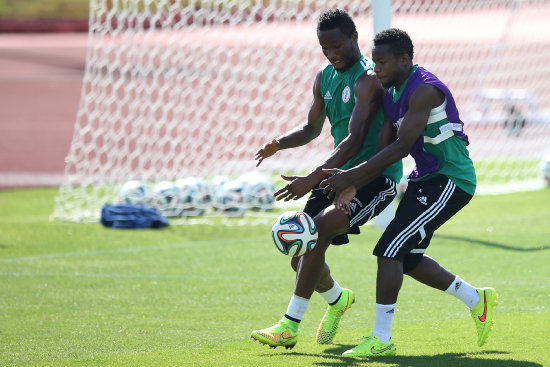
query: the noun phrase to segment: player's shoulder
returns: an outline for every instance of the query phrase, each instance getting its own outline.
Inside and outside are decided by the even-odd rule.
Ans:
[[[324,74],[325,73],[333,73],[335,70],[334,66],[330,63],[327,63],[324,67],[320,69],[320,73]]]
[[[411,93],[409,99],[409,105],[424,106],[432,108],[435,105],[439,105],[439,100],[443,98],[440,90],[435,86],[431,84],[423,83],[417,86]]]
[[[372,70],[367,70],[362,74],[358,77],[355,83],[354,89],[366,89],[377,88],[381,87],[380,83],[376,76]]]
[[[325,69],[321,69],[319,70],[318,70],[315,76],[315,80],[314,78],[315,84],[316,84],[320,85],[322,81],[325,74]]]
[[[373,60],[368,57],[361,55],[359,62],[360,66],[366,71],[373,71],[375,64]]]
[[[361,55],[361,56],[355,67],[358,71],[359,69],[360,76],[359,74],[358,81],[359,79],[366,80],[377,80],[374,71],[374,62],[369,58],[363,55]]]

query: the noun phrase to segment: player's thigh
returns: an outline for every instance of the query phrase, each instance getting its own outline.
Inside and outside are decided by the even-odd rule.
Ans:
[[[358,227],[364,224],[374,217],[381,213],[394,199],[397,193],[396,189],[396,185],[394,181],[384,177],[380,176],[368,184],[360,188],[350,204],[351,215],[350,216],[350,226],[352,227],[357,226]]]
[[[322,211],[314,218],[319,234],[318,244],[327,242],[326,247],[330,244],[330,240],[336,236],[347,233],[349,229],[349,219],[348,215],[335,207],[334,205],[330,205]]]
[[[433,232],[460,210],[464,206],[469,202],[471,196],[460,189],[450,180],[444,176],[439,176],[433,180],[418,182],[411,182],[396,212],[395,216],[386,229],[376,246],[373,253],[377,256],[381,256],[403,261],[406,256],[411,253],[422,254],[428,246]]]

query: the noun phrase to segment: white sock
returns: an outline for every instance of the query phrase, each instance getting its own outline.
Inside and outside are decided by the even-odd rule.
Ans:
[[[324,298],[327,303],[332,305],[333,304],[338,300],[341,294],[341,288],[337,281],[335,280],[334,279],[334,284],[332,288],[327,291],[320,293],[319,294]]]
[[[454,280],[449,287],[445,292],[450,294],[461,300],[470,310],[474,308],[478,303],[480,298],[476,288],[471,285],[463,280],[457,275]]]
[[[385,305],[381,304],[375,303],[375,319],[373,331],[372,335],[377,335],[381,341],[386,343],[390,341],[391,335],[391,328],[396,306],[396,304]]]
[[[294,293],[290,301],[285,315],[289,316],[294,319],[300,321],[308,307],[309,299],[297,296]]]

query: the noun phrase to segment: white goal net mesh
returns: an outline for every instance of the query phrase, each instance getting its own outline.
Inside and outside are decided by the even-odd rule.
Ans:
[[[364,55],[370,55],[373,32],[372,10],[369,1],[287,0],[180,1],[174,0],[91,0],[87,60],[80,103],[71,147],[67,157],[65,173],[52,217],[64,220],[81,221],[97,220],[104,203],[117,201],[121,185],[132,178],[153,185],[161,181],[174,181],[188,177],[199,177],[210,183],[225,175],[230,180],[241,174],[259,172],[275,177],[276,173],[306,172],[327,157],[333,147],[327,121],[321,137],[304,147],[279,152],[255,169],[254,153],[263,143],[304,122],[311,102],[313,77],[326,63],[316,37],[316,22],[321,10],[334,7],[344,8],[354,17],[359,33],[359,42]],[[453,92],[471,142],[470,149],[478,174],[479,192],[493,193],[531,188],[541,183],[539,167],[550,145],[550,36],[546,24],[550,16],[550,1],[475,0],[394,0],[392,4],[392,26],[406,30],[415,44],[415,62],[435,73]]]

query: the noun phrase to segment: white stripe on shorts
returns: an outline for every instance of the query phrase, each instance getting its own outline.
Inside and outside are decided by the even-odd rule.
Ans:
[[[358,222],[363,219],[368,215],[369,217],[367,221],[371,219],[375,209],[378,204],[386,200],[387,196],[393,196],[395,193],[395,181],[385,178],[387,184],[390,184],[390,188],[382,191],[376,196],[374,197],[372,201],[359,212],[355,217],[350,220],[350,227],[354,225]]]
[[[405,242],[422,228],[438,214],[443,209],[456,188],[455,184],[449,179],[448,182],[442,193],[438,199],[428,210],[423,213],[404,229],[402,232],[397,235],[387,248],[383,256],[393,258]]]

